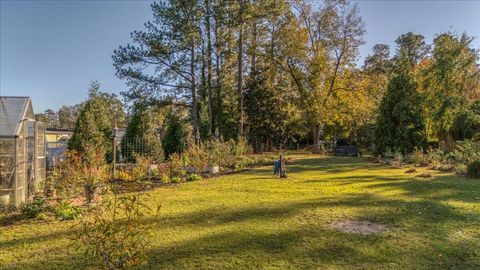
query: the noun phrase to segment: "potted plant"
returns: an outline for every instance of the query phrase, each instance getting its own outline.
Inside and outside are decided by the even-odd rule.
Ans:
[[[221,161],[225,158],[225,156],[222,150],[218,145],[220,143],[217,143],[211,146],[208,157],[208,164],[207,171],[211,174],[216,174],[220,173],[220,165]]]
[[[10,194],[11,190],[9,189],[0,189],[0,207],[8,207],[10,204]]]
[[[214,164],[208,166],[208,172],[211,174],[218,174],[220,171],[220,166],[218,165],[212,165]]]

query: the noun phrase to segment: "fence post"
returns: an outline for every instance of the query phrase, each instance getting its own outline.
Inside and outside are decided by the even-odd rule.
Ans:
[[[171,158],[170,160],[170,183],[172,181],[173,167],[173,162]]]
[[[112,135],[113,141],[112,143],[113,147],[113,154],[112,167],[113,165],[112,174],[112,178],[114,177],[116,170],[116,140],[117,132],[117,128],[116,125],[113,131],[113,137]]]

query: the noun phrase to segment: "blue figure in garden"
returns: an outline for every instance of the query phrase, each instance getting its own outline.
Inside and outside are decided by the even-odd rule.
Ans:
[[[274,168],[273,177],[286,178],[287,178],[286,162],[282,155],[281,154],[279,160],[275,160],[274,163]]]

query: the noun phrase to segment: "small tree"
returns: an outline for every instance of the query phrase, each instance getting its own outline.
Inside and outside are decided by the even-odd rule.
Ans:
[[[99,87],[99,83],[92,83],[89,92],[89,98],[82,109],[76,122],[73,136],[69,143],[69,148],[77,153],[80,164],[81,176],[80,183],[84,185],[86,201],[90,204],[94,197],[96,188],[99,183],[106,180],[108,170],[105,162],[112,160],[112,129],[107,109],[102,101],[97,95]]]
[[[145,261],[146,257],[145,251],[150,243],[149,238],[149,234],[150,226],[141,223],[141,218],[153,211],[143,202],[141,193],[120,193],[121,188],[112,184],[110,189],[114,195],[112,199],[104,203],[92,212],[91,218],[81,220],[77,226],[78,230],[74,235],[73,242],[73,247],[80,248],[84,248],[85,254],[94,258],[101,260],[105,269],[130,269],[141,264]],[[158,214],[159,208],[158,205],[156,214]]]
[[[102,98],[98,95],[100,86],[97,82],[91,84],[89,91],[89,98],[81,110],[75,124],[74,132],[69,144],[69,148],[76,151],[81,157],[88,153],[88,149],[92,148],[96,149],[96,152],[101,151],[105,152],[105,157],[107,161],[112,161],[112,128],[107,107]]]
[[[400,57],[397,61],[396,71],[390,80],[387,87],[387,91],[381,102],[379,109],[379,115],[377,119],[376,136],[376,152],[383,153],[388,149],[399,151],[403,154],[411,153],[416,147],[420,148],[425,146],[425,128],[422,111],[422,99],[417,90],[417,84],[414,79],[412,72],[412,68],[406,53],[402,52]]]
[[[154,119],[154,112],[150,109],[144,106],[136,104],[134,108],[133,114],[126,130],[126,132],[122,142],[122,148],[126,154],[126,158],[130,160],[134,160],[137,154],[148,158],[152,160],[159,161],[163,160],[163,151],[156,125]]]
[[[167,124],[166,133],[163,139],[162,143],[165,155],[165,158],[169,158],[172,153],[182,153],[187,146],[187,131],[185,126],[182,122],[179,116],[172,110],[169,114],[167,118]]]

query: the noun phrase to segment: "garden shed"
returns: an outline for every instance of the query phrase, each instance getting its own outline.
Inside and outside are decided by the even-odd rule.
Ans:
[[[46,177],[45,150],[45,127],[44,123],[36,121],[35,118],[31,100],[29,97],[14,97],[0,96],[0,206],[19,206],[22,202],[27,201],[33,197],[42,187]]]

